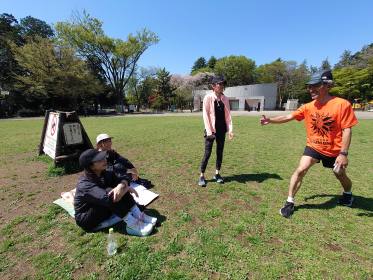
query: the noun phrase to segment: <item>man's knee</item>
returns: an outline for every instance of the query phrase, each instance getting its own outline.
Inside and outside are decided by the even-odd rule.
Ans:
[[[294,175],[298,175],[296,176],[303,178],[306,174],[309,168],[307,168],[299,166],[296,170],[295,169]]]

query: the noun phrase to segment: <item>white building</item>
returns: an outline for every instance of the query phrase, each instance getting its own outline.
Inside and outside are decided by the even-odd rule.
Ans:
[[[273,110],[276,108],[277,94],[277,85],[274,83],[269,83],[267,84],[258,84],[230,87],[225,88],[224,93],[229,99],[231,110],[261,110]],[[204,96],[212,90],[193,90],[194,104],[194,111],[200,111],[202,108],[202,104]]]

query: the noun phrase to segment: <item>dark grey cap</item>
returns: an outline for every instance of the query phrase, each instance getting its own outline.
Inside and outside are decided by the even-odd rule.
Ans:
[[[87,169],[91,164],[95,162],[100,161],[106,158],[106,151],[101,151],[101,152],[95,149],[88,149],[81,154],[79,158],[79,163],[82,168]]]
[[[307,82],[306,85],[315,85],[323,83],[328,84],[332,84],[333,82],[333,78],[331,70],[323,70],[325,71],[320,71],[313,74],[311,77],[310,81]]]
[[[211,84],[215,84],[222,83],[226,84],[226,81],[224,77],[225,76],[219,75],[215,76],[214,76],[211,81]]]

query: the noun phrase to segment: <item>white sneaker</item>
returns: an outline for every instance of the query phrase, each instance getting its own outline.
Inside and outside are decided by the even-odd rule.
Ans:
[[[154,226],[153,224],[149,223],[145,223],[135,217],[130,213],[128,214],[124,220],[126,223],[126,230],[129,235],[142,236],[146,236],[150,235],[153,230]]]
[[[156,224],[157,220],[157,219],[158,218],[147,215],[143,212],[141,212],[141,213],[137,215],[137,213],[131,212],[132,215],[137,219],[144,222],[145,223],[149,223],[153,224],[153,226]]]

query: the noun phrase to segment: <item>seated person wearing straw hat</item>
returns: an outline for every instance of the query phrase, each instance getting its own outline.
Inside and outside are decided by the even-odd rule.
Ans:
[[[114,214],[122,218],[126,225],[127,234],[139,236],[147,236],[152,232],[157,220],[155,217],[148,216],[139,209],[130,193],[138,194],[133,189],[129,187],[129,182],[124,179],[120,179],[112,172],[106,170],[106,152],[93,149],[88,149],[81,154],[79,160],[80,165],[85,171],[78,181],[74,200],[75,216],[76,223],[86,231],[91,231],[99,224]]]

